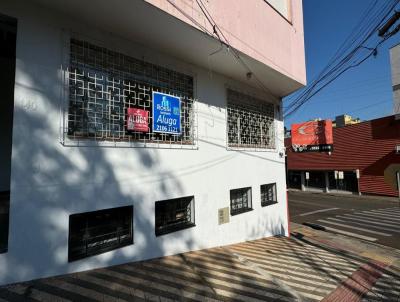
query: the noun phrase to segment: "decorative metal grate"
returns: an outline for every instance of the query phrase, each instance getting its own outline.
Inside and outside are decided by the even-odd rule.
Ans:
[[[125,55],[81,40],[71,39],[68,77],[66,81],[68,86],[68,105],[64,113],[63,130],[63,143],[70,142],[77,142],[81,145],[88,141],[121,143],[119,142],[128,142],[130,146],[148,146],[171,147],[194,146],[196,142],[195,108],[195,102],[193,98],[193,77],[159,66],[130,57]],[[152,128],[152,91],[157,91],[170,94],[181,98],[181,134],[154,133]],[[127,114],[128,108],[144,110],[148,113],[149,132],[127,130]]]
[[[243,188],[230,190],[231,210],[231,215],[234,215],[246,212],[252,209],[252,204],[251,187],[246,187],[248,188]]]
[[[194,196],[185,197],[161,201],[157,201],[155,205],[155,220],[156,225],[155,232],[156,236],[162,235],[191,227],[195,225],[194,216]]]
[[[227,131],[228,147],[235,148],[271,149],[275,149],[274,105],[245,94],[229,89],[227,91],[228,98],[227,105]]]
[[[261,191],[261,204],[262,206],[266,206],[277,203],[276,188],[276,183],[270,183],[272,184],[267,184],[261,185],[260,189]]]

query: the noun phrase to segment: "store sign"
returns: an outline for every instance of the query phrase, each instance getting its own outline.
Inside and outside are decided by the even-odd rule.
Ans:
[[[127,111],[127,130],[129,131],[144,132],[149,132],[149,128],[148,124],[149,120],[149,111],[144,110],[142,109],[132,108],[128,108]]]
[[[331,152],[333,149],[332,120],[324,120],[322,121],[313,121],[297,124],[292,124],[291,131],[292,147],[295,152]]]
[[[174,134],[181,134],[181,101],[179,97],[174,96],[158,92],[153,91],[152,95],[153,99],[153,121],[152,125],[153,129],[153,132],[161,133]]]

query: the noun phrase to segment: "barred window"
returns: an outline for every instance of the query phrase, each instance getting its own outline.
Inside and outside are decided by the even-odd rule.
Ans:
[[[86,139],[117,142],[119,141],[189,145],[194,144],[195,135],[194,122],[193,77],[159,66],[130,57],[123,54],[76,39],[70,39],[70,63],[68,83],[69,87],[69,101],[64,134],[70,139]],[[180,117],[181,129],[180,134],[156,133],[151,128],[153,116],[152,109],[152,91],[158,91],[180,97]],[[128,128],[128,114],[130,110],[140,111],[144,126],[139,129]]]
[[[275,149],[274,121],[274,105],[245,94],[229,89],[227,91],[227,115],[228,147],[237,148],[270,149]]]
[[[252,196],[251,187],[245,187],[247,188],[242,188],[230,190],[231,211],[231,215],[235,215],[246,212],[252,210]]]
[[[133,206],[121,207],[70,215],[69,222],[68,259],[70,262],[94,255],[100,254],[109,251],[129,245],[133,244],[133,231],[132,227],[133,215]]]
[[[155,202],[155,222],[156,226],[155,231],[156,236],[158,236],[195,226],[194,207],[194,196],[188,196],[174,199],[159,201]]]
[[[263,207],[277,203],[276,183],[270,183],[272,184],[267,184],[261,185],[260,189],[261,193],[261,204]]]

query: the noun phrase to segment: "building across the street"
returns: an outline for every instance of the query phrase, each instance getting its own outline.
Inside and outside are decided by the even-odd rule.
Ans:
[[[128,0],[115,1],[3,0],[0,4],[0,46],[2,95],[1,99],[0,198],[0,285],[20,281],[95,268],[239,242],[278,234],[287,235],[288,230],[282,108],[282,97],[304,86],[306,81],[302,6],[301,1],[260,1]]]
[[[287,175],[288,187],[303,190],[313,190],[329,192],[349,192],[361,194],[368,194],[394,196],[398,196],[395,172],[400,170],[400,120],[398,116],[393,115],[381,118],[346,126],[333,128],[333,150],[329,152],[295,152],[290,137],[285,139],[287,159]]]

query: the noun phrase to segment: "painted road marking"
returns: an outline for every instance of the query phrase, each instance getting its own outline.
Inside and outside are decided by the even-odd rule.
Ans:
[[[400,225],[392,223],[386,223],[382,222],[382,220],[375,221],[371,220],[372,219],[367,220],[364,218],[349,214],[345,214],[342,216],[339,215],[335,217],[337,217],[349,220],[351,220],[368,223],[368,225],[374,224],[374,225],[385,226],[390,227],[390,230],[393,231],[397,232],[398,229],[400,232]]]
[[[362,221],[365,223],[355,221],[351,221],[354,219],[340,216],[336,216],[337,218],[326,218],[329,220],[340,222],[348,222],[348,223],[366,227],[368,228],[368,227],[380,230],[391,232],[400,233],[400,231],[398,230],[393,230],[393,229],[380,226],[371,225],[369,221],[368,222]],[[337,219],[339,218],[343,218],[341,219]]]
[[[361,235],[354,233],[341,230],[330,227],[329,227],[322,225],[326,230],[338,233],[345,235],[350,236],[357,238],[362,239],[369,241],[377,241],[377,239],[372,237]]]
[[[373,213],[369,212],[370,213],[357,213],[355,214],[360,215],[367,216],[375,218],[391,220],[391,221],[398,222],[396,221],[400,222],[400,218],[397,218],[389,217],[386,215],[377,213]]]
[[[364,232],[366,232],[371,233],[376,235],[385,236],[389,237],[393,235],[385,233],[369,230],[364,229],[366,228],[362,228],[351,226],[344,224],[333,222],[326,220],[320,219],[322,220],[317,220],[321,222],[330,224],[347,228],[358,230]]]
[[[330,211],[337,210],[340,208],[331,208],[327,209],[323,209],[314,211],[301,214],[298,216],[304,216],[311,215],[317,213],[325,212]]]

